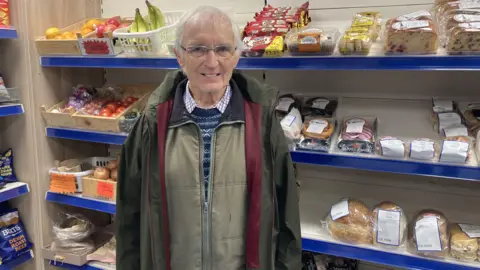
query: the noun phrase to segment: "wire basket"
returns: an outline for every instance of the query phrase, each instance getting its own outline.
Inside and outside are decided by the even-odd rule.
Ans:
[[[165,44],[169,41],[173,41],[175,37],[176,24],[186,12],[183,11],[167,11],[163,13],[166,26],[150,31],[138,33],[129,33],[130,27],[117,29],[112,33],[114,37],[118,38],[117,44],[119,44],[125,53],[137,53],[143,55],[154,55],[166,50]],[[148,18],[145,19],[148,23]]]

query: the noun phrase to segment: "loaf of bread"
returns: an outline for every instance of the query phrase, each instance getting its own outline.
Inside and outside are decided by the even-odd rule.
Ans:
[[[473,146],[472,139],[466,136],[454,136],[452,137],[447,137],[443,142],[442,149],[440,157],[440,162],[461,163],[465,163],[469,160],[470,156]]]
[[[480,53],[480,22],[476,22],[474,23],[463,23],[459,24],[448,31],[447,53],[451,54],[476,54]]]
[[[409,146],[407,150],[409,158],[419,160],[427,160],[431,161],[438,160],[440,153],[441,149],[441,145],[437,142],[428,138],[418,138],[420,139],[415,139],[411,141]]]
[[[423,210],[414,217],[409,233],[409,240],[411,252],[423,256],[429,257],[444,258],[449,250],[449,241],[448,222],[444,214],[436,210]]]
[[[386,201],[376,206],[373,211],[373,221],[376,223],[373,227],[373,244],[376,246],[388,249],[396,249],[404,244],[407,236],[407,230],[408,224],[406,216],[404,212],[401,207],[392,202]],[[398,228],[393,228],[387,225],[395,224],[398,223]],[[379,217],[379,215],[382,211],[386,212]],[[397,220],[397,216],[399,219]]]
[[[402,21],[393,23],[387,28],[385,49],[387,54],[427,54],[436,53],[438,38],[437,32],[434,25],[431,20],[414,20],[410,21]]]
[[[372,212],[362,201],[354,199],[349,199],[344,203],[348,203],[348,214],[340,217],[333,220],[332,215],[332,211],[327,218],[327,225],[331,234],[334,238],[343,242],[359,244],[372,244]]]
[[[326,140],[330,138],[333,133],[334,129],[334,125],[331,120],[319,117],[315,117],[311,119],[306,121],[305,122],[303,126],[302,133],[305,137],[313,138],[322,140]],[[321,129],[323,126],[323,129],[319,131],[319,127]]]
[[[450,252],[451,256],[458,260],[467,261],[473,261],[477,260],[478,256],[479,248],[479,244],[477,238],[471,238],[460,228],[458,224],[454,224],[456,225],[451,226],[450,233]]]
[[[395,158],[405,158],[408,152],[407,150],[407,146],[404,141],[398,138],[389,136],[385,136],[380,138],[379,138],[376,144],[376,149],[378,154],[384,156],[384,157]]]

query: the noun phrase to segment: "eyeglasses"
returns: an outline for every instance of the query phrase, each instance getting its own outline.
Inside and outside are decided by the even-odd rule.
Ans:
[[[206,46],[198,45],[192,45],[194,46],[189,46],[186,48],[182,46],[180,47],[189,54],[195,57],[202,57],[208,54],[208,53],[211,49],[218,57],[227,57],[232,56],[236,49],[236,48],[233,47],[228,45],[220,45],[213,47],[215,48],[210,48]]]

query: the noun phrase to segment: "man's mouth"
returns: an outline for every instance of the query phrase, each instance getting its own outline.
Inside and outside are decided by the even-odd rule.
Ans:
[[[205,73],[201,73],[202,75],[208,78],[213,78],[221,75],[219,74],[221,73],[211,73],[209,74]]]

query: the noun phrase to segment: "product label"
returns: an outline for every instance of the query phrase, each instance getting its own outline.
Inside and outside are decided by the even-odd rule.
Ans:
[[[458,14],[453,17],[455,21],[464,23],[473,22],[479,22],[480,20],[480,15],[464,14]]]
[[[306,131],[312,133],[318,133],[318,134],[322,133],[327,126],[328,126],[328,122],[325,120],[320,119],[310,120],[309,126]]]
[[[392,28],[398,30],[402,30],[420,28],[429,27],[429,22],[425,20],[415,20],[413,21],[407,21],[397,22],[392,25]]]
[[[431,16],[430,12],[423,10],[421,11],[419,11],[404,15],[397,18],[397,20],[402,21],[404,21],[413,20],[423,16]]]
[[[480,2],[464,2],[459,4],[459,9],[471,9],[480,8]]]
[[[336,220],[336,219],[349,215],[349,213],[348,200],[342,200],[331,207],[330,215],[331,215],[332,220]]]
[[[462,231],[466,234],[471,238],[480,238],[480,226],[467,224],[458,224]]]
[[[466,136],[468,136],[468,132],[467,128],[463,125],[454,125],[443,129],[445,137]]]
[[[439,124],[439,131],[441,131],[446,128],[453,125],[460,124],[461,124],[461,120],[460,116],[456,113],[440,113],[438,114]]]
[[[69,193],[67,194],[75,193],[77,189],[76,181],[76,177],[73,175],[60,174],[52,173],[50,176],[50,185],[49,190],[53,192],[62,193]]]
[[[433,111],[437,113],[441,113],[454,111],[453,110],[453,101],[449,100],[442,100],[434,99],[433,102]]]
[[[277,106],[276,105],[276,110],[287,112],[288,112],[290,106],[294,101],[293,99],[289,98],[282,98],[278,100],[280,101],[279,102]]]
[[[430,141],[420,140],[415,140],[411,142],[411,146],[410,157],[416,159],[426,160],[433,159],[434,157],[434,142]]]
[[[383,156],[391,157],[396,158],[403,158],[405,152],[404,145],[402,141],[397,139],[385,139],[380,141],[381,148],[381,152]]]
[[[360,133],[363,131],[363,127],[365,124],[366,123],[365,120],[361,119],[351,119],[347,121],[346,126],[347,124],[346,131],[348,133]]]
[[[97,195],[108,199],[113,199],[115,187],[113,183],[103,182],[98,182],[97,185]]]
[[[281,120],[281,125],[283,126],[290,127],[293,123],[295,121],[296,117],[290,114],[286,116]]]
[[[480,29],[480,22],[471,22],[469,23],[460,23],[458,26],[462,28],[475,29]]]
[[[396,246],[400,246],[400,222],[401,212],[393,211],[379,210],[378,212],[377,227],[378,225],[377,232],[377,242],[388,245]]]
[[[433,216],[427,216],[417,221],[415,225],[415,234],[417,246],[417,250],[422,251],[441,251],[442,249],[440,238],[438,223],[437,218]]]
[[[466,142],[454,141],[444,141],[440,159],[440,161],[445,162],[462,163],[466,162],[468,155],[469,145],[470,144]]]
[[[312,106],[314,108],[323,110],[324,109],[325,109],[329,102],[329,100],[323,99],[317,99],[313,101]]]

